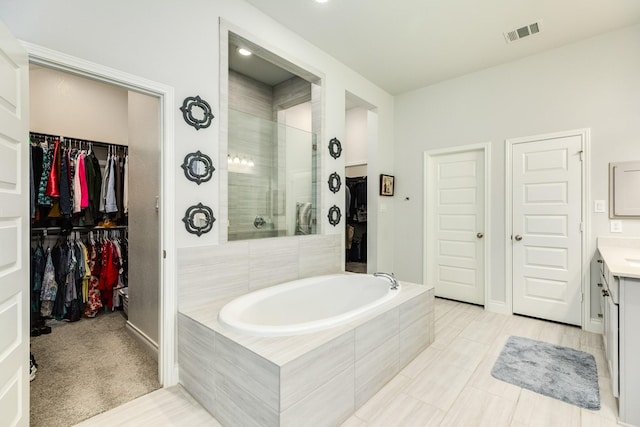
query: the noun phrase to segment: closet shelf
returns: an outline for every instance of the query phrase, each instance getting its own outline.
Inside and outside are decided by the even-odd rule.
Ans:
[[[123,230],[128,229],[128,226],[123,226],[104,227],[100,226],[75,226],[68,230],[72,232],[77,231],[100,231],[119,230]],[[30,229],[33,232],[58,232],[62,231],[62,227],[34,227]]]

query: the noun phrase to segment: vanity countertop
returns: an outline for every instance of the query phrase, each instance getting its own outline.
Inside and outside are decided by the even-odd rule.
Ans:
[[[622,238],[598,237],[597,242],[597,247],[611,274],[615,276],[621,277],[640,278],[640,238]]]

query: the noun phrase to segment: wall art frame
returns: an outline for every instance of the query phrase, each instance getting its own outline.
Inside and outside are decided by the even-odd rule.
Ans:
[[[395,177],[392,175],[380,174],[380,196],[393,196],[394,194],[395,181]]]
[[[204,182],[208,181],[212,178],[215,168],[210,157],[199,151],[192,153],[188,153],[185,157],[181,167],[184,170],[185,176],[189,181],[195,182],[199,185]]]
[[[183,114],[183,117],[186,123],[198,130],[202,128],[206,128],[210,126],[214,117],[211,107],[208,103],[199,96],[189,97],[184,99],[183,104],[180,108]]]

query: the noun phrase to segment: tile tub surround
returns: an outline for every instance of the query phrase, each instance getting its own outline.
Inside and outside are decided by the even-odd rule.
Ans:
[[[342,238],[340,234],[330,235],[295,236],[232,242],[216,245],[178,249],[178,269],[177,273],[179,305],[180,309],[241,295],[259,289],[302,278],[342,272]]]
[[[181,383],[196,399],[224,425],[271,426],[297,426],[301,425],[330,426],[340,425],[433,341],[435,328],[433,287],[402,282],[402,292],[395,298],[360,318],[341,326],[311,334],[282,337],[252,337],[230,332],[218,323],[217,314],[226,301],[181,309],[178,322],[180,377]],[[202,360],[202,355],[210,355],[206,360]]]

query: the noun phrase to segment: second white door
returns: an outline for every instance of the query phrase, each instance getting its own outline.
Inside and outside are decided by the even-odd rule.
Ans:
[[[571,135],[514,144],[512,151],[513,166],[512,177],[512,252],[513,312],[540,318],[576,325],[581,325],[581,250],[582,168],[581,164],[582,146],[582,135]]]
[[[426,258],[427,274],[427,283],[434,283],[436,296],[482,305],[485,303],[484,279],[485,169],[483,148],[467,151],[441,154],[429,157],[427,182],[429,194],[427,208],[428,230]]]

